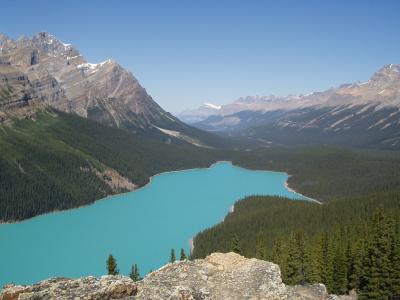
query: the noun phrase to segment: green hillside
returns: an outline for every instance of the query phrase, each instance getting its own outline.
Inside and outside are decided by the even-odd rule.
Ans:
[[[187,145],[177,145],[167,144],[135,135],[122,130],[108,127],[92,121],[68,114],[49,110],[39,113],[34,119],[16,121],[12,126],[0,124],[0,221],[20,220],[55,210],[66,209],[90,203],[109,194],[125,191],[123,187],[111,187],[107,182],[105,170],[114,170],[130,181],[139,186],[146,184],[150,176],[165,171],[207,166],[216,160],[215,151]]]

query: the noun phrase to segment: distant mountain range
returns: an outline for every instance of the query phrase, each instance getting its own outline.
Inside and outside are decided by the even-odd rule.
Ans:
[[[238,112],[245,111],[250,110],[248,111],[269,110],[275,107],[281,107],[290,100],[297,97],[290,96],[286,97],[277,97],[272,95],[270,96],[254,96],[242,97],[233,102],[229,104],[221,105],[217,105],[209,103],[205,103],[197,109],[186,110],[182,112],[177,115],[181,120],[189,124],[197,123],[205,120],[211,116],[226,116],[234,114]]]
[[[385,66],[374,74],[367,82],[362,83],[346,84],[321,92],[316,92],[305,95],[281,97],[271,96],[241,98],[232,103],[215,108],[209,105],[195,110],[187,111],[178,116],[182,119],[204,130],[224,132],[231,136],[257,141],[263,145],[280,144],[335,143],[353,146],[374,147],[393,149],[400,149],[400,65],[389,64]]]
[[[194,144],[200,146],[208,146],[213,137],[188,126],[160,107],[151,97],[132,74],[111,59],[96,64],[90,63],[70,44],[66,44],[50,34],[43,32],[29,38],[24,36],[14,40],[0,33],[0,120],[4,121],[16,114],[29,114],[39,106],[49,106],[58,110],[94,120],[110,126],[126,129],[132,132],[166,141]]]

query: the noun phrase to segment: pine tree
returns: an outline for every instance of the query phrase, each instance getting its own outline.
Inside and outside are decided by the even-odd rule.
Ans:
[[[323,266],[324,266],[322,275],[323,281],[322,281],[326,286],[328,291],[331,292],[334,288],[333,283],[334,264],[333,266],[334,258],[334,244],[335,244],[333,239],[329,239],[328,234],[325,232],[323,235],[323,259],[324,263]]]
[[[391,264],[390,274],[391,282],[390,292],[393,299],[400,299],[400,221],[398,218],[395,222],[392,235],[391,256],[390,258]]]
[[[371,225],[371,232],[369,236],[366,256],[365,271],[364,270],[366,284],[362,287],[361,296],[370,299],[387,299],[389,295],[390,283],[390,259],[389,257],[391,248],[390,241],[390,232],[388,220],[383,212],[380,208],[374,215]]]
[[[173,249],[171,249],[170,259],[170,263],[172,263],[176,261],[175,250]]]
[[[117,275],[119,274],[119,270],[117,268],[117,264],[116,260],[111,253],[108,257],[107,262],[107,269],[108,275]]]
[[[135,265],[132,265],[130,274],[129,275],[129,276],[132,280],[136,282],[137,281],[141,280],[140,274],[137,264],[133,264]]]
[[[354,289],[358,290],[361,287],[363,275],[364,257],[365,255],[364,250],[365,246],[365,242],[363,238],[357,240],[350,246],[349,253],[350,260],[349,264],[349,268],[348,285],[350,290]]]
[[[323,277],[323,267],[324,263],[323,256],[323,236],[318,234],[313,240],[309,242],[308,246],[306,247],[305,256],[305,269],[306,281],[309,283],[321,283],[323,280],[322,275]]]
[[[266,257],[266,253],[265,246],[264,237],[262,232],[259,232],[258,236],[257,234],[256,248],[256,252],[255,257],[259,259],[264,260]]]
[[[335,250],[334,263],[333,284],[333,288],[334,286],[333,292],[337,294],[345,294],[347,291],[347,264],[346,249],[342,246],[344,245],[339,244],[336,248]]]
[[[304,236],[303,232],[299,231],[290,235],[289,243],[289,247],[287,273],[287,283],[291,285],[299,284],[303,284],[305,281],[304,263],[305,245]]]
[[[241,254],[241,248],[239,243],[239,239],[236,233],[235,233],[233,238],[232,241],[232,245],[231,250],[236,253],[239,254]]]
[[[270,256],[271,261],[279,265],[281,272],[283,280],[286,281],[287,277],[287,256],[288,258],[287,252],[287,248],[285,243],[282,237],[278,236],[275,240],[275,241],[273,245],[271,253],[271,258]]]
[[[186,260],[187,258],[185,252],[183,248],[181,248],[180,253],[180,258],[181,262],[182,260]]]

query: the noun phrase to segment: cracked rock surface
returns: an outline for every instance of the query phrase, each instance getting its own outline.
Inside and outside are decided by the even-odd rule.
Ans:
[[[256,259],[249,259],[234,253],[214,253],[204,259],[200,259],[191,261],[187,260],[168,264],[146,276],[143,280],[136,283],[129,278],[122,276],[87,277],[78,279],[68,279],[58,278],[46,280],[32,286],[18,286],[12,285],[6,286],[0,296],[0,300],[31,299],[124,299],[159,300],[163,299],[178,300],[211,300],[230,299],[235,300],[288,299],[309,300],[313,299],[324,300],[352,300],[357,299],[357,294],[339,296],[327,294],[326,287],[322,284],[291,286],[285,285],[282,281],[279,266],[273,263]]]

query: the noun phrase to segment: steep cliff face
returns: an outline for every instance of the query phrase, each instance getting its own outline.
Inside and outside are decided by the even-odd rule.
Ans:
[[[42,106],[36,95],[34,90],[25,73],[21,72],[16,68],[9,64],[4,64],[0,63],[0,124],[9,122],[11,118],[17,117],[20,118],[31,118]]]
[[[11,107],[18,105],[22,105],[30,99],[32,98],[32,92],[31,86],[26,75],[14,67],[8,64],[0,64],[0,107],[8,106]]]
[[[63,279],[51,279],[32,286],[16,286],[12,285],[6,286],[4,290],[0,295],[0,300],[25,299],[144,299],[178,299],[184,300],[194,299],[202,300],[241,299],[296,299],[300,300],[313,299],[323,300],[327,299],[350,300],[357,299],[356,294],[344,296],[329,295],[324,285],[318,284],[307,286],[288,286],[282,283],[279,267],[272,263],[255,259],[248,259],[234,253],[223,254],[219,253],[213,253],[205,259],[190,261],[182,261],[169,264],[148,275],[141,281],[135,283],[128,278],[121,276],[104,276],[98,279],[91,277],[82,278],[77,280]]]

